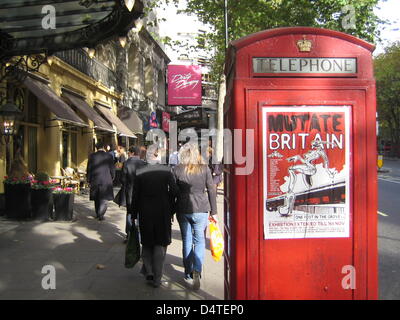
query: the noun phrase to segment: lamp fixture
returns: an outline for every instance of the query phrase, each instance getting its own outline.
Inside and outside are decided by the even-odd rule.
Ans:
[[[8,174],[10,170],[11,165],[10,148],[10,141],[11,137],[15,135],[18,131],[18,124],[19,124],[17,120],[21,117],[22,113],[20,109],[13,103],[7,101],[7,103],[0,105],[0,133],[4,138],[6,149],[6,173]],[[2,145],[4,143],[0,140]]]
[[[127,37],[125,36],[119,36],[119,41],[122,48],[124,48],[126,45],[127,41]]]
[[[125,1],[125,5],[129,11],[133,11],[132,10],[135,4],[135,0],[125,0],[124,3]]]
[[[91,59],[94,58],[95,54],[95,49],[93,48],[89,48],[88,50],[88,54]]]
[[[14,103],[8,102],[0,106],[0,126],[1,124],[0,132],[5,138],[7,144],[9,141],[9,137],[13,136],[18,130],[16,121],[21,115],[21,111]]]
[[[144,24],[143,19],[137,19],[135,22],[135,31],[140,32],[141,28],[142,30],[143,24]]]
[[[54,57],[52,56],[48,56],[47,58],[47,62],[50,67],[54,61]]]

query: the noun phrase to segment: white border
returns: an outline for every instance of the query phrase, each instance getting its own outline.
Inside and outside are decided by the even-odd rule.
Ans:
[[[340,106],[312,106],[308,105],[300,106],[281,106],[283,107],[275,106],[268,107],[270,106],[262,105],[262,128],[263,150],[263,197],[262,209],[263,211],[264,235],[264,239],[284,239],[303,238],[346,238],[350,236],[350,172],[350,168],[351,164],[350,159],[350,137],[351,133],[350,128],[350,116],[351,106],[346,105]],[[286,233],[282,234],[269,234],[267,212],[266,208],[267,192],[267,185],[265,182],[267,178],[267,138],[267,113],[276,113],[277,112],[329,112],[343,112],[345,115],[345,166],[346,170],[345,175],[347,177],[345,183],[346,188],[345,199],[345,210],[346,214],[345,227],[345,231],[339,234],[335,233],[307,233],[307,236],[305,237],[303,233],[296,233],[290,234]]]

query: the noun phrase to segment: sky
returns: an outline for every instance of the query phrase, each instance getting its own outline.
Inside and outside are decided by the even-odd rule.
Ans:
[[[180,0],[178,8],[172,5],[165,7],[165,10],[162,9],[158,10],[157,14],[158,18],[164,18],[168,21],[160,23],[160,28],[159,32],[161,37],[167,36],[175,40],[184,40],[190,37],[190,35],[186,36],[178,36],[178,33],[196,33],[200,29],[205,29],[202,23],[198,21],[197,17],[193,16],[178,15],[177,10],[180,9],[184,9],[186,6],[186,1]],[[170,47],[166,46],[165,48],[166,52],[171,59],[171,63],[181,63],[178,59],[180,52],[171,49]]]
[[[385,47],[389,44],[395,41],[400,41],[400,0],[380,0],[378,6],[375,10],[376,13],[380,18],[390,20],[393,24],[384,27],[380,26],[382,41],[382,43],[377,43],[376,48],[373,54],[375,56],[383,52]],[[157,13],[169,21],[162,23],[160,30],[160,36],[168,36],[174,39],[178,32],[194,32],[202,28],[204,29],[194,16],[186,17],[179,15],[178,19],[175,6],[169,6],[165,10],[161,10]],[[168,55],[172,58],[172,62],[177,62],[178,53],[173,51],[169,48],[165,48]],[[185,0],[181,0],[179,7],[181,8],[185,6]],[[175,17],[172,20],[171,17]]]
[[[383,40],[383,43],[378,43],[373,55],[376,55],[383,52],[384,47],[391,43],[396,41],[400,41],[400,0],[389,0],[385,1],[381,0],[378,5],[381,9],[376,9],[376,13],[380,18],[389,20],[394,23],[384,28],[380,28],[381,32],[381,36]]]

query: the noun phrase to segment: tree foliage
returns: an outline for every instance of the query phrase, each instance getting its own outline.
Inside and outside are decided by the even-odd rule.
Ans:
[[[297,26],[321,27],[345,32],[359,37],[370,42],[374,41],[380,35],[376,27],[380,21],[373,11],[379,0],[227,0],[228,26],[228,40],[232,41],[253,33],[271,28]],[[222,73],[222,69],[225,58],[225,29],[224,0],[187,0],[187,9],[183,12],[196,15],[200,21],[210,26],[212,31],[206,34],[204,39],[201,39],[201,45],[206,47],[210,52],[215,81]],[[176,3],[176,0],[153,0],[154,4],[163,2]]]
[[[379,120],[381,131],[381,135],[398,147],[400,144],[400,67],[400,42],[397,42],[386,48],[384,52],[374,59],[374,67],[377,90],[377,101]]]

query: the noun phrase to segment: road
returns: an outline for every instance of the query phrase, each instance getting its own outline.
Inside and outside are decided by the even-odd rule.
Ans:
[[[400,160],[392,160],[384,159],[383,172],[378,174],[378,190],[379,194],[378,213],[378,238],[379,260],[379,299],[388,300],[400,299]]]

